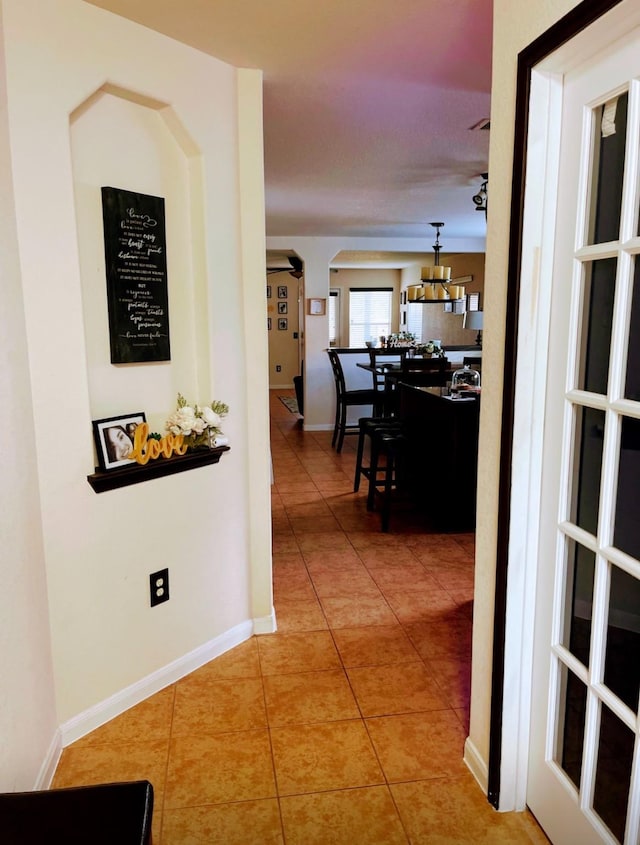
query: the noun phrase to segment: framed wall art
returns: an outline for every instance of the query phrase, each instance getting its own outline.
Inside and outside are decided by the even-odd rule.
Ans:
[[[133,451],[135,430],[139,424],[147,421],[144,412],[135,412],[129,414],[93,421],[93,430],[99,466],[101,470],[106,471],[137,463],[129,456]]]
[[[307,300],[308,304],[308,315],[325,315],[326,311],[326,299],[322,298],[311,298]]]
[[[278,330],[287,330],[288,328],[288,319],[286,318],[279,318],[278,321]]]
[[[278,314],[287,314],[288,312],[288,303],[285,301],[281,302],[278,302]]]
[[[171,361],[169,323],[165,217],[165,199],[108,186],[101,188],[102,196],[105,260],[111,363],[122,364]]]
[[[279,299],[287,299],[288,295],[288,289],[286,285],[282,286],[283,285],[279,286],[278,285],[277,294]]]

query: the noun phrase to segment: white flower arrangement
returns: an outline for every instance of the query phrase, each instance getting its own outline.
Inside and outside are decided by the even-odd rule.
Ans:
[[[176,411],[170,415],[165,424],[165,430],[175,435],[183,435],[185,441],[190,447],[212,444],[214,437],[222,435],[221,422],[227,414],[230,408],[224,403],[215,399],[209,406],[190,405],[182,394],[178,394]]]

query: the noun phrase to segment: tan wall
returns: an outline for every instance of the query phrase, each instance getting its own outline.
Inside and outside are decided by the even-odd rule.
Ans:
[[[269,388],[292,388],[293,378],[300,373],[299,362],[300,330],[299,321],[299,304],[303,281],[291,276],[288,271],[268,274],[267,285],[272,295],[267,299],[267,314],[271,327],[268,331],[269,361]],[[279,320],[287,320],[286,330],[279,328]],[[286,298],[278,295],[281,287],[286,288]],[[286,306],[286,313],[281,313],[281,305]],[[277,372],[278,365],[281,369]],[[298,338],[294,337],[297,332]]]
[[[418,307],[424,309],[423,325],[425,330],[422,339],[440,339],[445,347],[449,345],[471,345],[475,343],[476,333],[463,328],[463,316],[445,312],[441,305],[426,304]],[[442,254],[440,263],[446,266],[452,266],[452,277],[473,276],[473,281],[465,285],[465,293],[480,292],[480,308],[484,308],[484,268],[485,258],[484,254],[474,253],[467,254]],[[425,262],[424,267],[434,262]]]
[[[399,331],[399,313],[400,271],[396,269],[350,269],[344,268],[330,274],[330,289],[340,291],[340,329],[339,346],[349,346],[349,288],[354,287],[392,287],[394,291],[394,299],[392,317],[392,331]]]

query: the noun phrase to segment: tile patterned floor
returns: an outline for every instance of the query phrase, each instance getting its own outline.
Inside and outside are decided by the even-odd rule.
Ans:
[[[340,457],[330,447],[330,433],[305,433],[277,396],[271,392],[274,586],[278,633],[251,639],[64,749],[53,786],[63,786],[148,777],[155,789],[153,845],[412,845],[542,843],[548,842],[530,814],[498,814],[491,807],[461,760],[467,731],[473,587],[473,535],[434,535],[408,511],[393,515],[391,533],[381,534],[378,515],[366,512],[364,495],[352,493],[355,438],[348,438]]]

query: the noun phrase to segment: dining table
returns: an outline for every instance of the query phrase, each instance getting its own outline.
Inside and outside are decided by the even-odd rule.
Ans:
[[[399,361],[385,362],[381,361],[375,364],[360,361],[356,366],[366,371],[371,372],[373,376],[380,376],[384,379],[383,395],[383,415],[390,415],[394,413],[398,406],[396,394],[397,385],[403,379],[408,383],[421,383],[426,387],[425,382],[430,381],[430,376],[450,382],[455,371],[459,369],[459,365],[450,364],[447,360],[444,370],[432,370],[417,369],[411,372],[411,358],[407,358],[404,365]],[[423,360],[416,356],[418,360]]]

